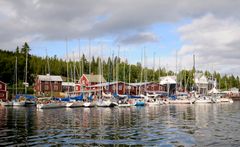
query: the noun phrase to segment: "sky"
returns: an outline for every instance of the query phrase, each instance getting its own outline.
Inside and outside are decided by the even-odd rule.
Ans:
[[[0,0],[0,49],[15,51],[17,46],[22,46],[24,42],[28,42],[30,46],[32,54],[44,57],[57,55],[57,57],[66,59],[66,57],[78,59],[79,55],[84,53],[87,57],[92,56],[99,56],[105,59],[113,55],[118,56],[132,64],[139,62],[150,68],[164,67],[170,70],[180,69],[190,69],[193,65],[193,53],[196,57],[196,66],[197,70],[202,70],[217,71],[223,74],[229,74],[240,75],[240,8],[240,1],[234,0],[210,0],[206,1],[192,0],[149,0],[145,1],[133,0],[129,1],[125,0],[116,1],[110,0],[18,0]]]

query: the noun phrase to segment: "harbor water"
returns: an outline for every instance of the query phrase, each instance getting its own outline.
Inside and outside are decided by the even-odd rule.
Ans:
[[[240,102],[237,101],[232,104],[216,104],[162,105],[156,106],[134,107],[94,108],[69,108],[49,109],[39,110],[34,107],[4,107],[0,106],[0,146],[50,146],[54,145],[69,146],[151,146],[240,146]]]

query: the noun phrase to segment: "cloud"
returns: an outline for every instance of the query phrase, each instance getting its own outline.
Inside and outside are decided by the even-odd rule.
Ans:
[[[147,43],[151,42],[150,43],[158,42],[158,37],[153,33],[148,32],[144,32],[142,33],[137,34],[126,36],[126,35],[123,37],[118,38],[116,42],[119,42],[121,44],[130,45],[135,44],[139,44],[137,45]]]
[[[179,51],[179,55],[183,58],[192,54],[196,54],[196,65],[200,70],[205,69],[209,70],[213,68],[223,73],[229,73],[240,74],[239,70],[240,66],[239,64],[240,60],[240,50],[239,46],[240,38],[237,36],[240,36],[240,20],[231,17],[224,19],[219,18],[211,13],[200,18],[194,20],[189,24],[187,24],[179,28],[179,32],[180,32],[183,43],[184,44]],[[184,61],[186,65],[191,60],[190,58]],[[236,70],[232,70],[232,66],[236,68]]]
[[[67,1],[63,0],[53,0],[49,1],[45,0],[35,0],[31,1],[25,0],[13,0],[9,1],[0,1],[0,26],[1,30],[0,37],[1,48],[8,48],[12,49],[16,47],[16,44],[21,44],[22,39],[27,39],[32,36],[39,36],[29,40],[31,41],[42,40],[49,41],[64,40],[67,36],[69,39],[84,38],[97,38],[105,36],[111,37],[115,39],[126,34],[138,34],[144,32],[148,32],[153,24],[166,22],[171,23],[188,18],[194,18],[205,15],[205,13],[211,13],[222,18],[227,17],[230,15],[239,19],[240,14],[238,8],[240,1],[229,2],[228,0],[211,0],[207,2],[200,1],[184,0],[177,4],[175,0],[163,1],[156,1],[152,0],[139,2],[138,0],[126,1],[128,0],[114,1],[108,0],[95,2],[95,0],[82,1],[76,0]]]

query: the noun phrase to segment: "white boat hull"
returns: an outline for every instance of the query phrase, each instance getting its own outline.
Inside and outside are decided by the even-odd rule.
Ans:
[[[193,103],[198,104],[211,103],[213,103],[212,100],[208,99],[203,100],[205,99],[200,99],[198,100],[197,100]]]
[[[70,107],[70,108],[79,107],[83,107],[83,105],[84,107],[83,102],[81,102],[75,101],[77,102],[73,102],[71,106]]]
[[[133,104],[118,104],[119,107],[126,107],[135,106]]]
[[[221,98],[219,99],[221,103],[233,103],[233,100],[229,98]]]
[[[193,102],[192,101],[187,99],[188,100],[168,100],[169,104],[192,104]]]
[[[13,106],[13,102],[0,102],[0,105],[5,106]]]
[[[162,103],[158,102],[146,102],[146,105],[150,106],[159,105]]]
[[[85,107],[94,107],[96,104],[93,102],[84,102],[83,105]]]
[[[66,102],[65,105],[67,108],[71,107],[73,103],[71,102]]]
[[[13,102],[13,106],[25,106],[26,105],[25,101],[21,102]]]
[[[111,103],[111,101],[106,101],[102,100],[104,101],[98,101],[96,104],[96,106],[101,107],[110,107]]]
[[[40,109],[46,109],[57,108],[61,108],[66,107],[66,104],[62,103],[49,103],[45,104],[37,104],[37,108]]]

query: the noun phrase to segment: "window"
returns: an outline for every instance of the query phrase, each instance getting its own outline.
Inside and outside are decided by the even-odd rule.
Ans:
[[[82,84],[84,84],[85,86],[86,83],[84,79],[82,82]]]
[[[2,98],[5,97],[4,93],[0,93],[0,97]]]
[[[49,90],[49,86],[48,85],[44,85],[44,90]]]
[[[119,90],[122,90],[122,85],[117,86],[119,87]]]
[[[108,90],[109,90],[109,86],[105,86],[105,89]]]
[[[3,88],[2,84],[0,84],[0,90],[4,89]]]
[[[54,85],[54,91],[58,91],[59,90],[58,85]]]

